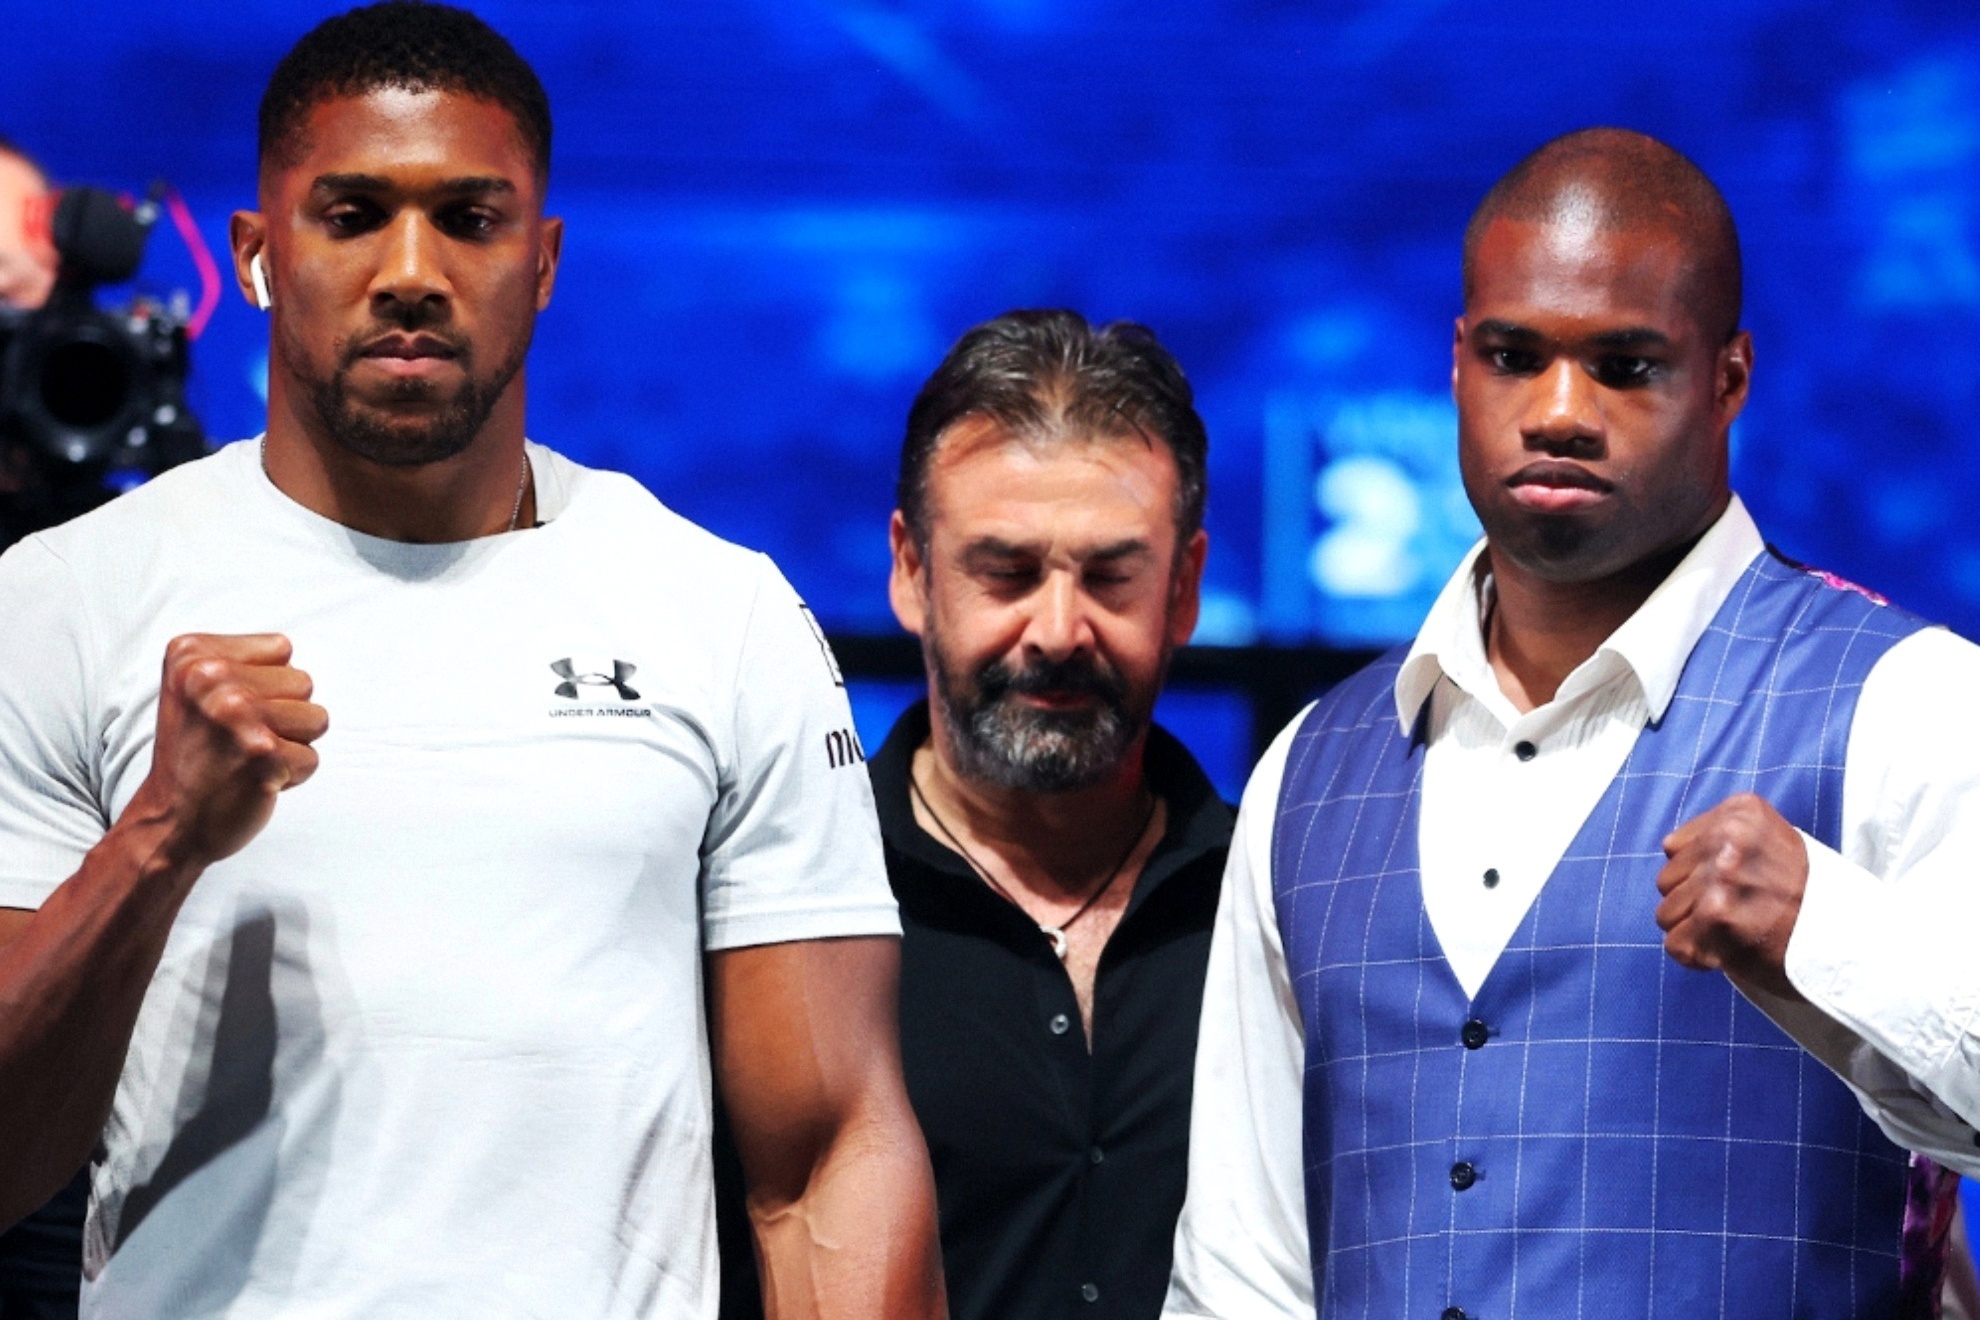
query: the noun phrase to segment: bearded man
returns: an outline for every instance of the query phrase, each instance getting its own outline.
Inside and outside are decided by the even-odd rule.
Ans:
[[[1150,719],[1171,655],[1194,631],[1204,559],[1205,434],[1182,371],[1146,329],[1125,322],[1094,329],[1071,311],[1013,312],[967,332],[922,389],[909,414],[891,531],[893,609],[923,644],[929,696],[902,716],[871,765],[888,866],[904,923],[901,1031],[909,1093],[934,1158],[945,1268],[957,1317],[1154,1317],[1160,1308],[1183,1189],[1195,1025],[1231,816],[1190,754]]]
[[[1232,816],[1187,750],[1150,720],[1171,654],[1194,630],[1203,562],[1206,436],[1181,369],[1145,328],[1124,322],[1096,329],[1070,311],[1022,311],[965,333],[920,392],[909,413],[891,531],[893,608],[923,645],[929,696],[905,712],[870,763],[888,870],[904,923],[900,1032],[909,1094],[933,1155],[949,1303],[958,1318],[1153,1317],[1160,1309],[1183,1186],[1195,1024]],[[724,1317],[751,1320],[759,1314],[745,1254],[725,1259]]]

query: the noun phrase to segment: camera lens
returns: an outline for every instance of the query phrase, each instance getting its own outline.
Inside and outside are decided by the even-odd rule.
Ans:
[[[147,423],[155,380],[145,355],[148,345],[124,320],[88,307],[45,308],[15,336],[6,356],[7,429],[57,461],[79,465],[110,460],[129,444],[132,433]]]
[[[118,352],[108,345],[86,339],[76,339],[52,347],[45,357],[40,382],[41,400],[48,416],[61,426],[89,431],[103,426],[123,412],[131,390],[129,354]]]

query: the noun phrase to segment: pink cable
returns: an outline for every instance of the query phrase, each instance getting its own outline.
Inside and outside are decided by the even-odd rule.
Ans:
[[[222,285],[218,267],[189,209],[176,189],[167,188],[164,203],[194,262],[201,284],[200,300],[186,328],[189,340],[197,340],[218,307],[222,293]]]

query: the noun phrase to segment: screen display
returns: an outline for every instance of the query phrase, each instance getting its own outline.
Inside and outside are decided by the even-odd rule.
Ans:
[[[902,422],[916,388],[963,329],[1011,307],[1061,306],[1150,324],[1190,372],[1211,434],[1210,561],[1201,642],[1370,645],[1406,637],[1478,529],[1458,482],[1448,378],[1462,226],[1491,180],[1550,135],[1595,123],[1641,127],[1687,151],[1724,187],[1743,231],[1757,365],[1751,405],[1735,432],[1734,481],[1777,546],[1971,632],[1980,621],[1973,332],[1980,327],[1980,10],[1949,0],[1679,0],[1621,21],[1567,2],[1488,7],[1423,0],[1314,4],[1150,0],[685,0],[611,5],[503,1],[476,5],[535,64],[557,118],[551,206],[568,223],[562,272],[528,367],[531,434],[585,462],[629,471],[682,513],[776,558],[832,630],[889,632],[886,536]],[[60,11],[10,0],[10,70],[0,86],[0,124],[59,179],[141,192],[157,177],[177,186],[222,262],[229,212],[254,205],[256,100],[276,59],[327,6],[73,0]],[[266,324],[231,288],[194,351],[194,404],[217,439],[261,427]],[[148,291],[197,290],[193,263],[169,226],[160,226],[139,281]]]

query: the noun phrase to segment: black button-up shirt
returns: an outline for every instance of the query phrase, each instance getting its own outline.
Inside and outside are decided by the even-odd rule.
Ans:
[[[906,1085],[933,1157],[951,1320],[1155,1320],[1166,1292],[1174,1231],[1184,1195],[1194,1052],[1211,931],[1234,820],[1197,763],[1173,736],[1155,728],[1147,743],[1144,772],[1169,811],[1165,829],[1097,966],[1092,1053],[1088,1052],[1071,979],[1036,924],[983,883],[960,856],[922,830],[913,818],[908,782],[913,753],[930,735],[926,702],[905,712],[870,765],[890,878],[902,915],[901,1034]],[[738,1166],[718,1108],[716,1161],[724,1320],[756,1320],[762,1313]]]
[[[929,736],[925,702],[905,712],[870,765],[890,876],[904,924],[900,1030],[907,1087],[933,1157],[950,1305],[954,1320],[1153,1319],[1162,1309],[1185,1182],[1192,1073],[1203,980],[1232,817],[1189,752],[1162,729],[1151,731],[1144,765],[1150,786],[1167,803],[1167,827],[1099,961],[1095,990],[1092,1052],[1088,1050],[1071,979],[1037,924],[987,886],[956,853],[921,829],[913,817],[907,781],[913,753]]]

